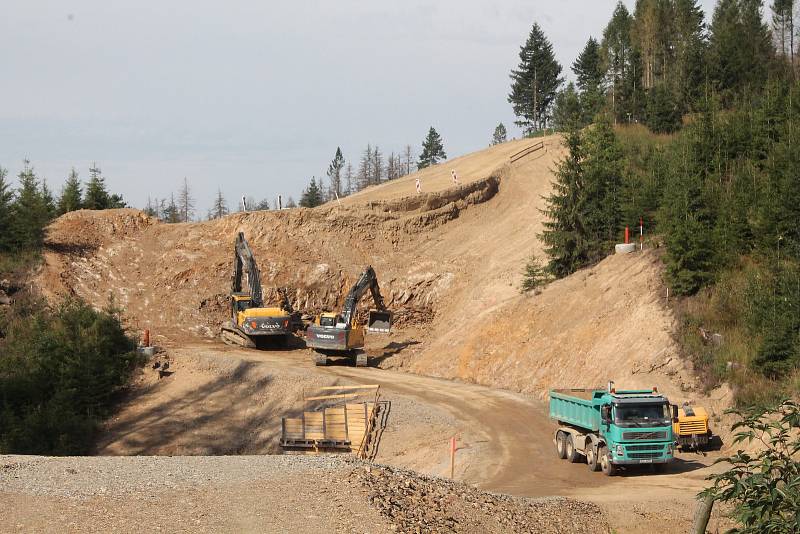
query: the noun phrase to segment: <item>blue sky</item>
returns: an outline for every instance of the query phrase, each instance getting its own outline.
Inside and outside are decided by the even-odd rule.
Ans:
[[[258,199],[292,195],[296,198],[312,176],[323,177],[337,146],[355,163],[367,143],[378,144],[385,155],[410,144],[417,150],[431,124],[442,134],[449,157],[486,147],[495,125],[504,121],[512,136],[519,135],[507,97],[510,71],[516,64],[518,49],[536,20],[550,37],[565,72],[590,35],[599,36],[615,5],[612,0],[588,0],[475,2],[454,0],[261,2],[193,0],[150,1],[30,0],[4,3],[0,25],[0,165],[16,176],[26,156],[56,192],[73,165],[85,179],[94,160],[106,174],[108,186],[136,207],[144,206],[147,197],[167,197],[187,178],[197,200],[198,214],[203,216],[219,186],[232,206],[243,193]],[[715,2],[702,0],[707,13]]]

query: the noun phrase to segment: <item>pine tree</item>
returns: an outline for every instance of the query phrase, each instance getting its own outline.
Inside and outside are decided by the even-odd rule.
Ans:
[[[12,234],[16,247],[22,249],[31,249],[40,247],[43,241],[44,233],[44,228],[50,218],[41,195],[41,188],[39,182],[29,161],[25,159],[23,169],[18,176],[20,184],[12,209]]]
[[[96,164],[93,164],[89,171],[90,178],[86,186],[84,205],[85,209],[100,210],[108,209],[110,206],[110,198],[105,185],[105,180]]]
[[[566,88],[558,93],[553,110],[552,127],[558,131],[567,131],[581,127],[585,124],[583,120],[584,114],[578,94],[575,90],[574,84],[571,81]]]
[[[417,165],[417,169],[423,169],[435,164],[447,158],[446,154],[444,150],[442,140],[440,136],[433,127],[430,127],[429,131],[422,145],[422,150]]]
[[[14,243],[12,234],[13,208],[14,193],[9,184],[6,180],[8,171],[0,166],[0,251],[6,251],[11,249]]]
[[[254,204],[254,210],[259,211],[266,211],[270,210],[270,204],[269,199],[265,198],[260,201]]]
[[[497,145],[503,143],[507,141],[507,132],[506,128],[501,121],[496,127],[493,133],[492,138],[490,145]]]
[[[345,162],[340,147],[337,147],[334,157],[329,166],[327,173],[330,183],[331,198],[339,198],[343,196],[341,171],[345,164]]]
[[[297,203],[295,201],[292,196],[289,196],[286,202],[285,208],[289,209],[291,208],[295,208],[297,207]]]
[[[184,178],[183,185],[179,193],[178,206],[180,222],[189,222],[194,215],[195,209],[195,202],[193,197],[192,197],[187,178]]]
[[[302,193],[301,199],[299,204],[301,207],[312,208],[321,205],[324,201],[319,186],[317,185],[315,177],[312,177],[309,185],[306,190]]]
[[[58,201],[58,213],[61,214],[81,209],[83,203],[82,196],[82,189],[78,174],[74,167],[72,168],[63,188]]]
[[[534,23],[526,42],[521,48],[519,54],[520,62],[517,68],[511,72],[512,85],[508,100],[512,105],[515,114],[519,119],[516,123],[524,129],[525,133],[530,133],[545,128],[549,117],[550,107],[563,80],[560,76],[562,68],[555,58],[552,45],[538,24]]]
[[[214,201],[214,203],[210,211],[211,217],[215,219],[221,218],[226,216],[229,212],[228,206],[226,201],[220,188],[218,188],[218,193]]]

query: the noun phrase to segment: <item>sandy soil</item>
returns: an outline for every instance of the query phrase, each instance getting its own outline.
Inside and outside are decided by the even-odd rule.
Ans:
[[[102,440],[99,451],[106,454],[228,454],[273,452],[280,415],[294,411],[304,389],[334,382],[380,383],[395,404],[378,460],[432,474],[447,473],[447,441],[455,432],[460,441],[457,477],[481,488],[523,496],[566,495],[597,501],[620,532],[686,532],[695,496],[714,456],[682,458],[668,474],[607,479],[580,466],[557,462],[552,450],[552,428],[540,400],[550,387],[599,386],[612,378],[620,388],[656,385],[675,402],[691,399],[707,405],[716,416],[731,399],[724,387],[709,398],[700,392],[690,366],[681,359],[671,336],[675,321],[662,299],[661,267],[655,251],[613,257],[550,286],[538,295],[520,295],[523,266],[531,253],[543,256],[538,234],[542,230],[544,198],[551,190],[552,170],[565,152],[558,137],[544,138],[546,149],[512,165],[507,157],[530,143],[521,140],[469,155],[319,208],[236,214],[217,221],[171,225],[155,222],[136,210],[82,211],[61,216],[48,230],[45,264],[36,281],[46,295],[75,294],[101,307],[112,297],[125,308],[129,325],[136,330],[151,328],[155,341],[175,355],[175,374],[161,381],[145,374]],[[237,231],[245,232],[259,262],[268,299],[278,286],[289,288],[294,307],[309,313],[336,308],[365,264],[375,266],[387,303],[398,321],[390,338],[370,337],[368,351],[378,369],[313,368],[309,351],[265,352],[227,349],[213,341],[226,315],[232,241]],[[453,187],[449,172],[455,167],[462,182]],[[412,193],[416,177],[423,182],[423,195]]]

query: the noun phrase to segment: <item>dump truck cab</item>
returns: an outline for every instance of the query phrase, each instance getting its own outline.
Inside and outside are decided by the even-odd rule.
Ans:
[[[601,470],[608,475],[614,475],[617,466],[648,464],[659,466],[674,461],[674,443],[671,408],[668,400],[657,392],[656,387],[652,390],[616,390],[610,382],[608,389],[572,389],[550,390],[550,415],[559,425],[555,433],[556,450],[560,458],[575,462],[584,456],[592,471]]]

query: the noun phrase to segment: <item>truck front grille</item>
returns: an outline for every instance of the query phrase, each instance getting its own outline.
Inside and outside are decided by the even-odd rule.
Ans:
[[[681,434],[698,434],[706,432],[706,428],[705,423],[701,421],[695,422],[681,422],[679,425],[679,430]]]
[[[631,453],[627,456],[632,459],[650,459],[662,457],[662,453],[658,452],[641,452],[637,453]]]
[[[664,444],[653,444],[651,445],[629,445],[624,448],[628,451],[662,451],[664,448]]]
[[[662,431],[656,432],[624,432],[622,436],[624,440],[653,440],[666,439],[666,432]]]

